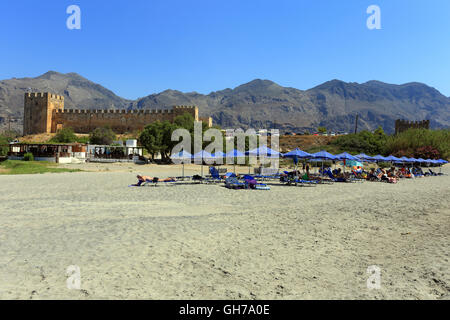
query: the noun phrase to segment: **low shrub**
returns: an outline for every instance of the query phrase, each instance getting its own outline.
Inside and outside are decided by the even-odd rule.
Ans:
[[[102,145],[110,145],[114,142],[113,141],[117,139],[116,135],[111,128],[107,127],[104,127],[100,128],[96,128],[91,134],[89,138],[89,140],[91,144]]]
[[[23,160],[26,161],[34,161],[34,157],[32,153],[26,153],[24,156]]]
[[[56,133],[56,135],[49,141],[56,143],[72,143],[77,141],[77,137],[74,132],[72,128],[64,128],[60,130]]]

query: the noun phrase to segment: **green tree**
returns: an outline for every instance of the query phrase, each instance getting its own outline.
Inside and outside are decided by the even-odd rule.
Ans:
[[[9,140],[6,136],[2,135],[0,135],[0,156],[6,156],[8,152],[9,148],[8,149]]]
[[[194,144],[194,126],[195,120],[194,118],[191,114],[187,113],[182,114],[184,115],[180,115],[176,117],[175,118],[173,124],[178,128],[183,128],[189,131],[191,134],[192,141],[191,142],[192,149],[191,152],[193,152]],[[204,122],[200,122],[202,123],[202,137],[204,133],[204,132],[209,129],[208,125]],[[204,148],[211,142],[204,141],[203,142],[202,148]]]
[[[161,155],[162,161],[166,161],[169,159],[172,148],[176,145],[177,141],[171,141],[172,132],[179,127],[178,126],[168,121],[161,122],[157,121],[149,125],[144,129],[139,138],[140,144],[145,147],[145,148],[152,157],[154,161],[156,154],[160,153]]]
[[[318,132],[323,134],[327,133],[327,128],[323,127],[318,127],[317,130]]]
[[[56,134],[51,140],[51,142],[62,143],[72,143],[77,141],[77,137],[74,132],[72,128],[64,128],[60,130],[56,133]]]
[[[113,141],[117,139],[116,135],[113,130],[109,127],[103,127],[99,128],[96,128],[90,135],[89,140],[91,144],[104,145],[110,145],[114,142]]]
[[[191,114],[187,113],[182,114],[184,115],[180,115],[176,117],[175,118],[173,123],[177,126],[177,127],[186,129],[190,132],[193,133],[194,131],[194,122],[195,122],[194,118]]]
[[[331,142],[332,145],[336,146],[339,150],[344,151],[356,153],[364,152],[370,155],[381,154],[385,154],[385,148],[387,137],[381,127],[380,127],[373,132],[367,131],[362,131],[356,134],[352,134],[341,136]]]
[[[448,159],[450,156],[450,129],[440,130],[416,129],[409,129],[397,135],[389,136],[386,141],[386,154],[392,154],[396,156],[418,157],[441,158]]]

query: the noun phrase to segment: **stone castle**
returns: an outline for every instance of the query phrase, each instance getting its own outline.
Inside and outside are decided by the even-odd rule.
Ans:
[[[116,133],[124,133],[142,129],[149,124],[156,121],[168,121],[173,122],[175,117],[187,113],[191,114],[196,121],[202,121],[207,123],[209,127],[213,126],[211,117],[204,118],[200,118],[198,114],[198,108],[194,106],[176,106],[169,110],[94,110],[64,109],[64,97],[46,92],[47,93],[25,93],[24,106],[24,122],[23,135],[46,133],[55,133],[59,130],[66,127],[70,127],[77,133],[91,133],[95,128],[109,126]]]
[[[409,121],[399,119],[395,121],[395,134],[398,134],[411,128],[418,128],[429,129],[430,125],[430,121],[429,120],[417,121]]]

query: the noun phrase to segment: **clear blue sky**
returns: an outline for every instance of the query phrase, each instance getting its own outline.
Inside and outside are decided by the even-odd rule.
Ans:
[[[450,96],[450,0],[326,0],[150,0],[106,1],[94,0],[22,0],[18,1],[4,1],[0,7],[0,80],[14,77],[37,76],[49,70],[77,73],[112,90],[122,97],[133,99],[170,88],[187,92],[194,91],[205,93],[239,85],[257,78],[270,79],[284,86],[306,89],[335,78],[351,82],[363,82],[374,79],[390,83],[422,82],[439,89],[445,96]],[[72,4],[80,5],[82,15],[81,30],[67,30],[66,25],[66,8]],[[368,30],[366,8],[372,4],[380,5],[382,30]]]

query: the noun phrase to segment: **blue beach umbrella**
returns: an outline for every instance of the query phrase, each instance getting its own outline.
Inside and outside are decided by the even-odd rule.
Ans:
[[[306,152],[301,150],[298,148],[296,148],[296,149],[284,154],[283,153],[283,157],[292,158],[296,158],[294,157],[301,159],[308,159],[312,157],[312,154]]]
[[[234,169],[234,173],[236,173],[236,161],[235,163],[234,158],[245,158],[245,154],[242,152],[236,149],[235,149],[231,151],[230,150],[227,154],[226,152],[226,158],[232,158],[233,160]]]
[[[335,156],[338,160],[346,160],[359,161],[360,159],[355,156],[352,155],[346,152],[339,154]]]
[[[231,151],[227,153],[226,152],[226,157],[229,158],[240,158],[245,157],[245,154],[238,150],[235,149]]]
[[[184,150],[177,153],[171,155],[171,159],[176,160],[182,161],[185,160],[190,160],[192,157],[192,155],[188,152]]]
[[[250,151],[246,152],[246,155],[252,156],[256,156],[261,157],[261,156],[266,157],[273,157],[277,158],[282,156],[282,154],[281,153],[277,151],[267,147],[266,145],[263,145],[259,147]]]
[[[296,149],[284,154],[283,153],[283,157],[288,158],[292,158],[294,161],[295,167],[295,171],[297,168],[298,159],[309,159],[313,156],[311,154],[301,150],[298,148],[296,148]]]
[[[337,160],[336,156],[332,155],[334,154],[329,153],[326,151],[322,150],[322,151],[315,153],[312,154],[313,158],[311,159],[318,161],[322,161],[322,174],[323,172],[323,168],[324,160]]]
[[[421,163],[425,162],[426,161],[422,158],[419,158],[415,161],[420,164]]]
[[[261,145],[261,146],[255,149],[246,152],[246,155],[251,156],[262,158],[273,158],[277,159],[283,155],[279,152],[270,148],[269,148],[265,145]],[[249,160],[249,175],[250,173],[250,158]]]
[[[377,155],[372,158],[377,162],[388,161],[387,158],[380,155]]]
[[[210,159],[212,159],[212,155],[209,153],[203,150],[201,150],[192,156],[192,159],[195,161],[201,161],[201,176],[203,176],[203,160]]]
[[[322,151],[315,153],[312,154],[313,157],[311,158],[316,159],[327,160],[334,160],[338,159],[334,155],[323,150],[324,151]]]
[[[385,158],[385,159],[390,162],[396,162],[401,161],[401,159],[396,157],[392,155],[389,156]]]
[[[404,156],[399,159],[403,162],[407,162],[410,160],[406,157]]]
[[[178,162],[182,163],[182,177],[184,177],[184,166],[185,162],[189,160],[189,162],[190,162],[192,158],[192,154],[184,150],[178,153],[172,154],[171,157],[172,160],[176,160],[173,162]]]
[[[399,163],[400,163],[404,166],[405,163],[409,162],[409,159],[406,157],[404,156],[398,159],[400,160],[396,162]]]
[[[357,158],[364,162],[374,162],[374,158],[363,153],[356,155]]]
[[[348,163],[348,161],[351,161],[356,162],[360,160],[356,157],[346,152],[339,154],[335,156],[338,160],[344,161],[344,173],[345,171],[345,167]]]

